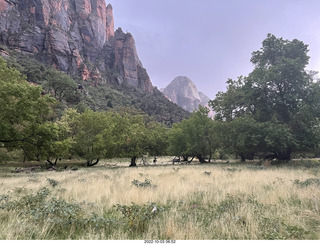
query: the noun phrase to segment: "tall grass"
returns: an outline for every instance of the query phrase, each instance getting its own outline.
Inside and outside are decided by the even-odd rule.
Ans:
[[[242,165],[181,165],[128,168],[115,168],[99,167],[75,171],[26,173],[17,174],[0,178],[0,239],[197,239],[320,239],[320,187],[315,179],[320,179],[320,172],[318,168],[283,168]],[[32,211],[32,206],[25,205],[26,197],[35,197],[45,188],[49,194],[38,203],[55,210],[48,215],[46,208],[36,207],[45,214],[42,219]],[[63,208],[70,212],[64,213],[57,208]],[[16,207],[10,209],[9,204]],[[59,222],[55,214],[60,216]]]

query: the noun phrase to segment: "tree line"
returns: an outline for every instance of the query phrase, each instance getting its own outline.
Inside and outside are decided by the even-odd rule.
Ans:
[[[43,94],[42,87],[26,82],[25,77],[21,76],[20,72],[13,68],[8,68],[4,60],[0,58],[0,147],[10,150],[23,150],[24,160],[45,160],[52,165],[56,164],[59,158],[68,158],[74,156],[83,159],[86,166],[92,166],[98,163],[101,158],[124,157],[131,157],[132,166],[136,166],[136,158],[145,153],[157,155],[163,153],[164,142],[167,128],[154,121],[146,116],[112,112],[86,110],[80,113],[73,109],[66,109],[62,116],[57,116],[55,108],[59,105],[59,101],[49,94]]]
[[[319,148],[320,88],[315,72],[307,72],[306,67],[309,61],[308,46],[296,39],[289,41],[269,34],[263,42],[261,49],[252,53],[253,71],[246,77],[241,76],[236,80],[228,79],[226,92],[219,92],[214,100],[209,103],[215,114],[214,120],[208,117],[208,109],[200,106],[189,118],[174,124],[169,128],[146,115],[128,113],[124,110],[120,111],[95,111],[88,109],[81,111],[69,108],[62,111],[58,109],[65,100],[75,101],[78,96],[72,81],[60,74],[51,71],[50,78],[44,86],[30,84],[16,68],[9,68],[5,60],[0,57],[0,147],[8,151],[19,150],[23,152],[24,160],[44,160],[53,165],[61,158],[77,157],[81,159],[86,166],[96,165],[102,158],[127,157],[131,158],[131,166],[136,166],[136,159],[145,154],[157,156],[164,155],[176,155],[187,161],[197,158],[201,163],[210,162],[215,158],[222,158],[227,154],[237,155],[243,160],[256,158],[275,159],[282,161],[290,160],[293,154],[310,152],[317,153]],[[62,83],[66,88],[60,89]],[[43,93],[43,87],[48,91]]]

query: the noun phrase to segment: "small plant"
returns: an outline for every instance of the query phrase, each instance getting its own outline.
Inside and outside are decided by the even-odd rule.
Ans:
[[[59,182],[53,179],[49,178],[47,178],[47,182],[53,187],[57,186],[59,183]]]
[[[233,168],[227,168],[226,171],[231,172],[235,172],[239,171],[240,173],[241,169]]]
[[[104,216],[100,216],[96,213],[92,212],[90,217],[84,219],[81,223],[82,224],[86,227],[90,226],[91,229],[94,229],[98,231],[104,230],[106,234],[111,234],[114,229],[120,224],[115,220],[117,219],[105,217]]]
[[[5,209],[6,208],[6,204],[7,204],[9,200],[9,196],[7,195],[0,195],[0,209]]]
[[[179,167],[175,168],[175,167],[172,169],[176,172],[177,172],[181,169]]]
[[[282,219],[278,218],[272,218],[262,217],[259,222],[260,232],[260,233],[263,238],[263,239],[270,240],[276,240],[295,239],[299,239],[308,234],[309,234],[309,232],[302,228],[298,226],[294,225],[286,224]]]
[[[311,185],[320,186],[320,179],[316,178],[310,178],[304,181],[301,181],[297,179],[295,181],[294,179],[294,184],[299,186],[300,187],[307,187]]]
[[[164,211],[164,208],[158,206],[154,203],[151,203],[142,205],[138,205],[134,203],[133,202],[131,206],[122,205],[118,204],[113,206],[117,209],[116,210],[121,212],[126,220],[127,223],[130,230],[135,231],[142,232],[146,230],[147,226],[151,219],[157,215],[160,212]]]
[[[236,213],[239,209],[243,201],[243,199],[239,196],[232,195],[228,193],[226,199],[222,201],[217,205],[215,205],[215,209],[217,213],[218,216],[220,216],[226,213]]]
[[[131,182],[134,186],[143,188],[150,187],[150,188],[153,187],[157,187],[154,185],[152,185],[152,181],[151,180],[146,178],[144,182],[140,182],[139,180],[134,180]]]

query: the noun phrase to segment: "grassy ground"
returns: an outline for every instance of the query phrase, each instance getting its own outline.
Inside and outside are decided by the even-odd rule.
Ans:
[[[320,239],[320,169],[317,162],[300,162],[281,167],[271,166],[259,166],[252,164],[222,163],[182,165],[173,165],[168,163],[168,159],[163,158],[155,165],[128,168],[128,161],[110,161],[102,162],[99,167],[87,168],[80,168],[76,171],[66,170],[59,172],[35,172],[14,174],[10,172],[17,165],[8,163],[1,166],[0,171],[0,239],[185,239],[189,240],[238,239]]]

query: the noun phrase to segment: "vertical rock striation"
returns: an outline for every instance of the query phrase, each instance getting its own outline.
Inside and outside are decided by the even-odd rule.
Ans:
[[[142,88],[142,89],[147,91],[152,92],[152,84],[148,75],[146,71],[143,67],[141,62],[138,57],[133,36],[129,33],[124,33],[120,27],[115,33],[115,45],[114,43],[115,51],[115,58],[114,67],[121,72],[120,73],[124,78],[127,83],[136,87]]]
[[[56,68],[74,75],[79,75],[85,80],[95,80],[99,81],[101,74],[105,74],[111,69],[116,69],[121,76],[121,80],[149,92],[153,91],[152,85],[149,77],[137,55],[134,39],[130,33],[123,33],[120,29],[114,32],[114,25],[113,10],[110,4],[106,6],[105,0],[0,0],[0,43],[8,46],[21,52],[36,54],[41,61],[54,66]]]

